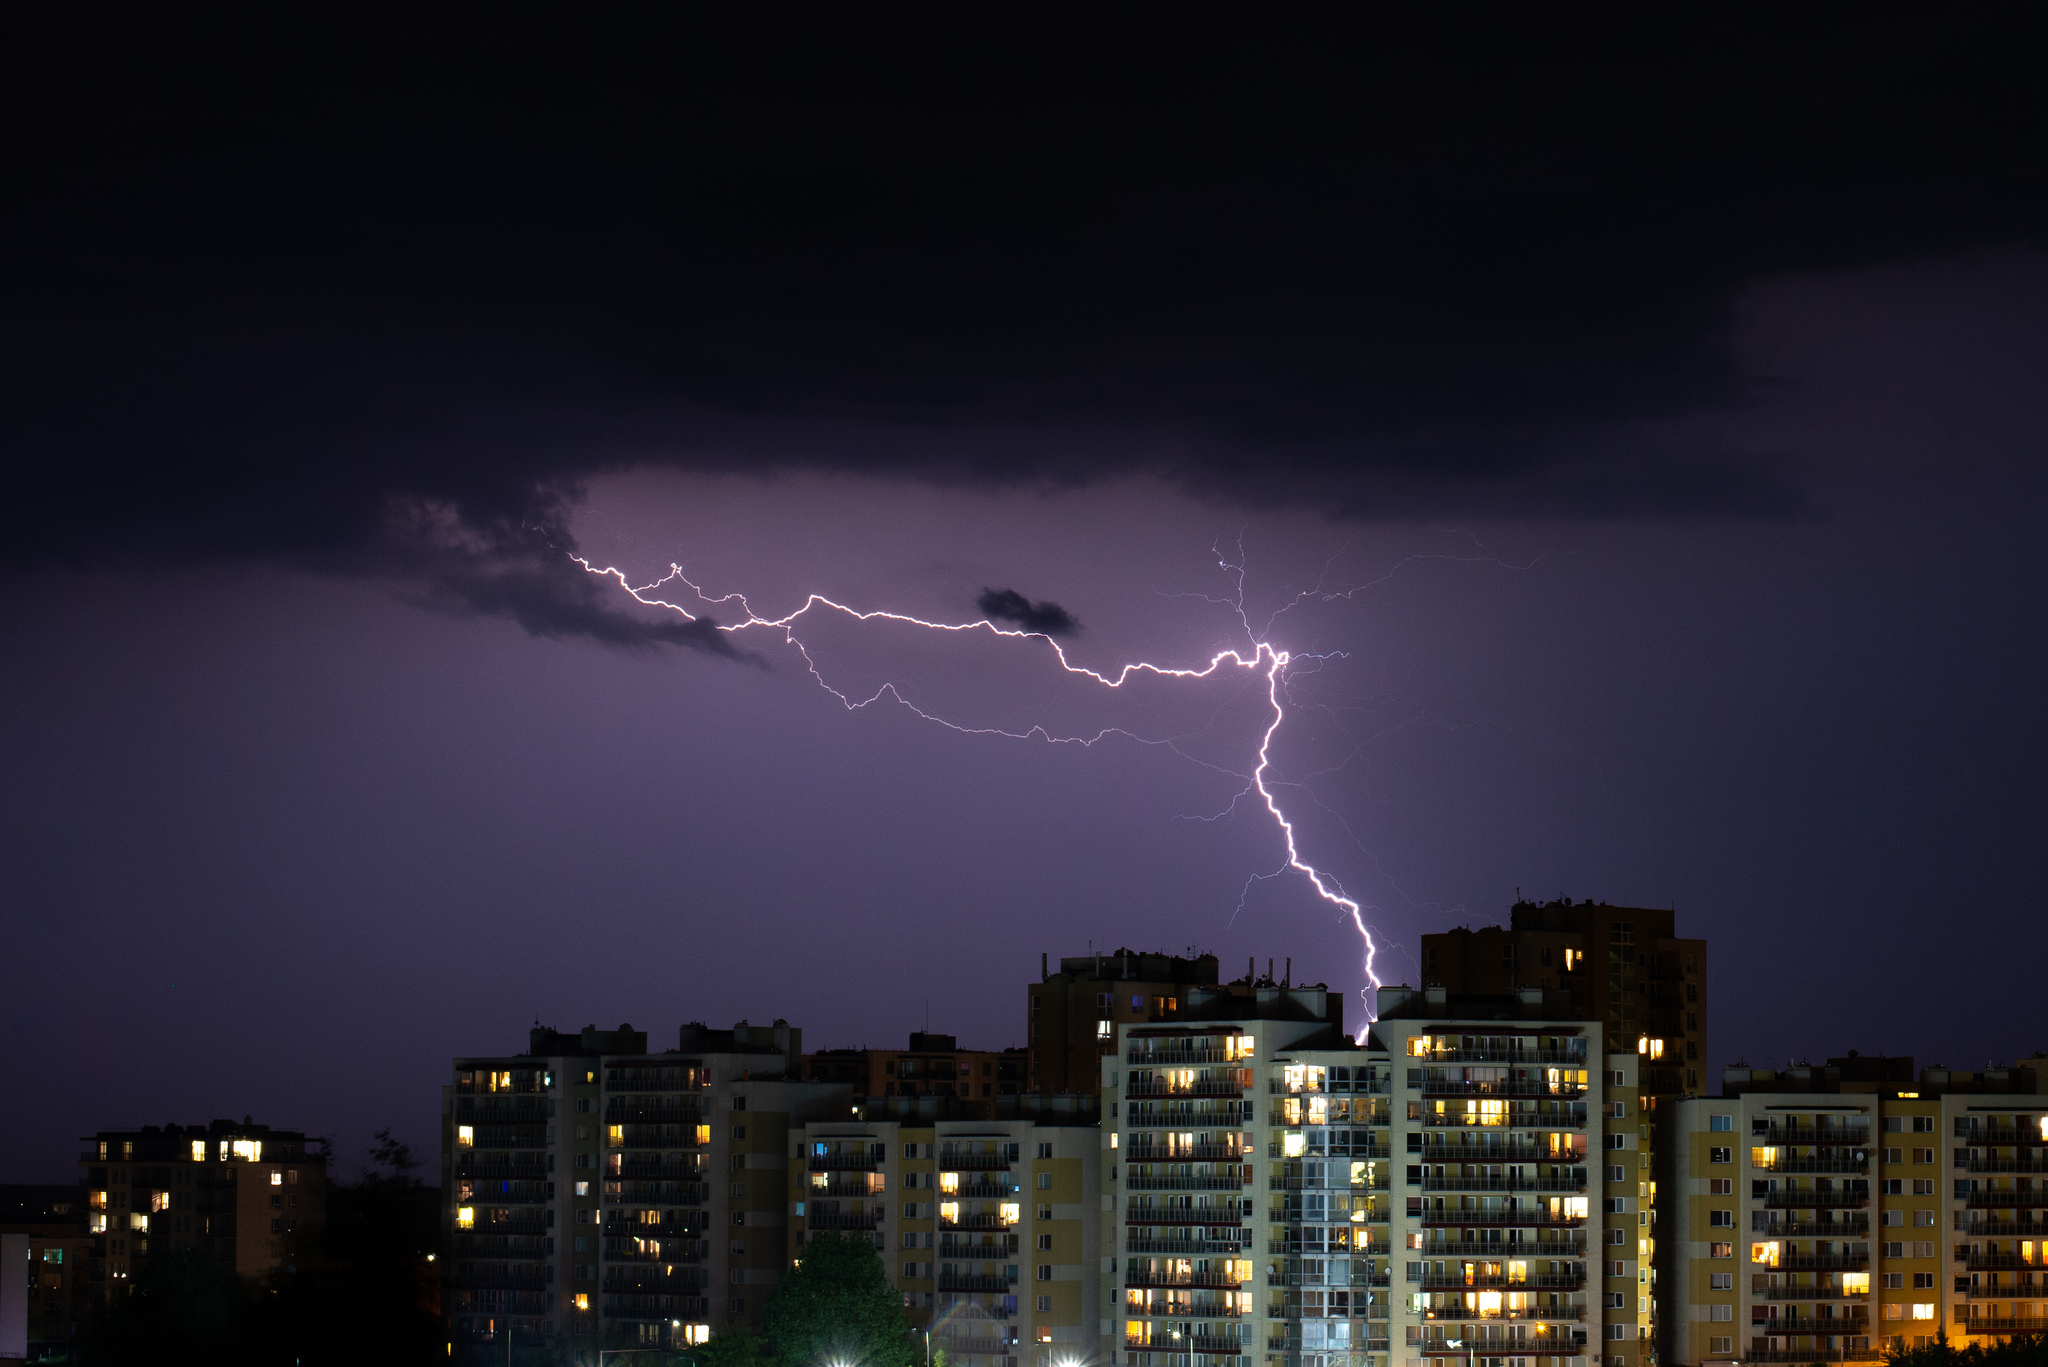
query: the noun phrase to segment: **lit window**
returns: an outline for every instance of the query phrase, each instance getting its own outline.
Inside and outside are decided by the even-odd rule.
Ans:
[[[233,1156],[240,1161],[257,1162],[261,1160],[262,1145],[261,1141],[250,1139],[235,1139],[232,1145]]]
[[[1866,1294],[1870,1289],[1869,1272],[1844,1272],[1841,1277],[1842,1290],[1846,1294]]]
[[[150,1217],[146,1214],[139,1212],[131,1212],[129,1219],[129,1228],[146,1233],[150,1227]]]
[[[623,1136],[623,1124],[607,1126],[607,1142],[609,1148],[622,1148],[624,1143]],[[708,1126],[699,1128],[708,1130]]]
[[[1753,1242],[1751,1262],[1774,1267],[1779,1266],[1780,1246],[1779,1241]]]
[[[1291,1158],[1300,1157],[1305,1150],[1305,1136],[1298,1131],[1288,1133],[1284,1136],[1283,1147],[1284,1156]]]
[[[961,1186],[960,1174],[956,1172],[940,1172],[939,1177],[939,1190],[944,1193],[957,1195]]]
[[[96,1210],[104,1210],[107,1206],[107,1192],[103,1190],[89,1191],[89,1208]]]
[[[458,1148],[472,1148],[474,1143],[474,1131],[472,1126],[464,1125],[456,1127],[456,1142]]]
[[[192,1161],[203,1162],[206,1158],[206,1145],[204,1140],[195,1140],[190,1142]]]
[[[1113,1023],[1108,1020],[1100,1020],[1097,1025],[1097,1039],[1108,1039],[1112,1037],[1113,1031]]]
[[[959,1214],[959,1204],[955,1202],[939,1203],[938,1210],[940,1220],[948,1222],[957,1222]]]
[[[150,1196],[150,1208],[152,1212],[161,1212],[169,1209],[171,1204],[171,1197],[169,1191],[151,1191]]]
[[[575,1182],[575,1194],[579,1197],[588,1197],[590,1193],[590,1189],[591,1183],[586,1180]]]
[[[464,1206],[459,1208],[456,1213],[456,1222],[459,1228],[467,1229],[475,1227],[475,1213],[473,1207]]]
[[[1935,1305],[1931,1303],[1916,1303],[1911,1306],[1911,1318],[1915,1320],[1931,1320],[1935,1318]]]
[[[108,1216],[104,1213],[93,1213],[90,1218],[90,1233],[106,1233],[108,1229]]]
[[[709,1324],[695,1324],[684,1327],[684,1335],[685,1341],[694,1344],[702,1344],[707,1343],[711,1333]]]
[[[579,1311],[588,1311],[590,1306],[588,1293],[576,1293],[574,1300],[575,1309]]]
[[[274,1186],[280,1186],[284,1184],[282,1170],[274,1168],[270,1174],[270,1184]]]
[[[710,1127],[708,1123],[696,1126],[695,1142],[700,1145],[708,1145],[710,1141]]]
[[[999,1208],[999,1214],[1001,1222],[1006,1225],[1012,1225],[1019,1222],[1021,1215],[1021,1203],[1002,1203]]]

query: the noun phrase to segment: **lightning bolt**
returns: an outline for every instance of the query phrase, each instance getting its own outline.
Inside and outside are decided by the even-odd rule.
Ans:
[[[1148,661],[1129,662],[1109,674],[1072,662],[1058,640],[1045,632],[1004,627],[986,618],[965,622],[937,622],[893,611],[857,609],[814,592],[782,617],[758,615],[742,593],[711,596],[673,563],[663,577],[636,588],[617,567],[595,565],[582,556],[570,555],[586,572],[610,579],[639,604],[697,621],[700,615],[660,594],[671,584],[681,584],[703,609],[735,605],[743,618],[715,625],[719,631],[736,634],[761,628],[775,632],[802,657],[813,680],[851,712],[864,709],[888,696],[922,719],[964,734],[1091,746],[1113,735],[1148,744],[1171,744],[1110,726],[1090,736],[1054,735],[1038,724],[1023,731],[961,725],[916,706],[888,681],[862,699],[831,685],[797,632],[800,621],[815,612],[837,613],[858,622],[888,622],[948,633],[986,632],[1004,639],[1043,641],[1062,670],[1115,690],[1139,676],[1195,680],[1210,678],[1227,667],[1263,674],[1270,718],[1261,734],[1248,784],[1238,799],[1255,792],[1280,833],[1286,858],[1273,872],[1251,875],[1239,900],[1240,911],[1253,883],[1294,872],[1303,876],[1318,897],[1347,918],[1362,942],[1362,967],[1369,986],[1361,990],[1368,1025],[1357,1033],[1361,1044],[1375,1016],[1374,990],[1382,985],[1374,969],[1378,948],[1364,918],[1364,905],[1346,893],[1340,882],[1302,857],[1296,830],[1269,784],[1272,745],[1287,716],[1283,682],[1294,660],[1324,660],[1328,656],[1297,656],[1253,635],[1242,608],[1242,565],[1218,558],[1221,566],[1238,577],[1238,615],[1247,628],[1248,650],[1220,650],[1200,667],[1159,665]]]

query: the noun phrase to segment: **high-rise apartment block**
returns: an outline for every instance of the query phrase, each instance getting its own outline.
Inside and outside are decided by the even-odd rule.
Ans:
[[[1705,940],[1677,938],[1673,910],[1614,906],[1564,898],[1548,903],[1516,902],[1507,927],[1462,928],[1421,937],[1423,983],[1444,986],[1451,994],[1508,993],[1524,987],[1557,988],[1569,993],[1570,1010],[1604,1022],[1606,1039],[1639,1045],[1644,1091],[1653,1098],[1700,1091],[1707,1026]]]
[[[87,1230],[94,1239],[87,1280],[97,1299],[132,1280],[151,1256],[178,1249],[199,1254],[252,1280],[292,1268],[324,1223],[326,1159],[319,1146],[309,1146],[305,1134],[244,1121],[216,1120],[209,1125],[146,1126],[130,1130],[103,1130],[88,1138],[80,1161],[85,1181]]]
[[[2048,1056],[1977,1072],[1912,1067],[1912,1059],[1850,1056],[1816,1067],[1725,1069],[1722,1096],[1669,1102],[1660,1111],[1668,1160],[1665,1239],[1683,1254],[1683,1270],[1666,1278],[1670,1311],[1663,1360],[1674,1365],[1875,1361],[1887,1344],[1924,1345],[1942,1332],[1959,1345],[2048,1330]]]
[[[1097,1337],[1100,1247],[1099,1173],[1104,1157],[1093,1097],[1030,1096],[1004,1098],[994,1119],[979,1104],[854,1105],[844,1115],[791,1129],[790,1208],[797,1227],[792,1255],[799,1258],[805,1238],[837,1230],[874,1238],[914,1328],[930,1331],[932,1347],[958,1367],[1016,1367],[1020,1357],[1084,1360]]]
[[[846,1085],[801,1081],[801,1032],[779,1020],[772,1026],[713,1030],[684,1024],[675,1048],[651,1054],[646,1033],[627,1027],[568,1034],[537,1026],[526,1054],[457,1059],[443,1099],[443,1184],[450,1258],[444,1286],[452,1356],[495,1364],[513,1347],[555,1348],[592,1361],[603,1349],[678,1346],[707,1339],[714,1323],[759,1326],[763,1299],[787,1266],[789,1131],[849,1094]]]
[[[1652,1244],[1635,1037],[1610,1042],[1604,1021],[1573,1012],[1567,988],[1457,997],[1441,988],[1381,990],[1378,1021],[1360,1045],[1343,1029],[1341,993],[1266,980],[1191,989],[1175,1020],[1121,1024],[1104,1071],[1106,1248],[1100,1361],[1134,1367],[1242,1367],[1344,1362],[1374,1367],[1468,1360],[1480,1367],[1633,1367],[1647,1360],[1653,1316],[1648,1270]]]
[[[1114,1053],[1114,1032],[1121,1024],[1172,1019],[1191,987],[1217,984],[1219,964],[1213,954],[1188,957],[1139,953],[1124,949],[1114,953],[1062,958],[1059,972],[1053,973],[1042,956],[1040,983],[1030,985],[1028,993],[1027,1037],[1029,1054],[1029,1090],[1047,1094],[1092,1093],[1100,1086],[1101,1061]]]

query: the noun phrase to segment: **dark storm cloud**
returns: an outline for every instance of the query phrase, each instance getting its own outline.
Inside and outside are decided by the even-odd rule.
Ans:
[[[1052,636],[1072,635],[1080,631],[1080,623],[1059,604],[1050,601],[1032,602],[1014,589],[984,589],[977,601],[977,609],[991,620],[1015,622],[1029,631]]]
[[[1711,418],[1756,396],[1724,342],[1736,292],[1765,276],[2041,240],[2048,221],[2038,14],[1870,10],[1693,18],[1511,10],[1441,26],[1388,15],[1354,27],[920,17],[891,32],[868,13],[749,23],[718,18],[432,27],[121,26],[119,32],[16,28],[6,45],[11,226],[1,430],[18,481],[5,563],[252,559],[403,578],[421,598],[607,640],[667,639],[594,603],[581,571],[493,534],[468,561],[394,539],[393,507],[443,505],[469,527],[536,527],[591,475],[637,464],[745,471],[828,469],[915,480],[1033,486],[1151,473],[1222,504],[1310,507],[1341,518],[1809,516],[1814,506],[1795,469],[1714,440]]]

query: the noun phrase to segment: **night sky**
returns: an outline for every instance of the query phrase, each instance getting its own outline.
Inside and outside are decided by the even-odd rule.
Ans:
[[[1240,669],[1114,693],[1060,673],[1044,642],[821,621],[801,634],[825,680],[852,698],[890,683],[915,707],[967,727],[1111,736],[1090,746],[966,734],[917,717],[893,696],[850,713],[774,632],[723,632],[635,603],[569,556],[618,567],[637,584],[681,566],[710,593],[780,616],[811,594],[937,621],[975,621],[990,590],[1063,626],[1075,664],[1194,666],[1261,638],[1295,659],[1273,787],[1305,856],[1366,904],[1386,981],[1415,981],[1421,933],[1502,921],[1518,893],[1677,908],[1681,933],[1710,941],[1709,1068],[1862,1049],[1969,1067],[2045,1048],[2041,879],[2048,549],[2048,57],[2040,15],[1871,8],[1694,17],[1462,10],[1454,24],[1385,15],[1348,29],[1272,17],[754,10],[742,21],[648,13],[339,20],[9,16],[0,35],[0,443],[12,514],[0,539],[0,914],[13,1123],[0,1128],[0,1177],[69,1180],[79,1135],[104,1127],[251,1115],[335,1138],[350,1169],[388,1125],[429,1151],[454,1054],[522,1048],[535,1019],[564,1028],[789,1018],[813,1047],[897,1044],[928,1023],[982,1049],[1022,1043],[1025,987],[1042,954],[1125,947],[1216,952],[1228,971],[1290,955],[1296,979],[1363,984],[1358,945],[1253,801],[1234,799],[1270,714]]]

